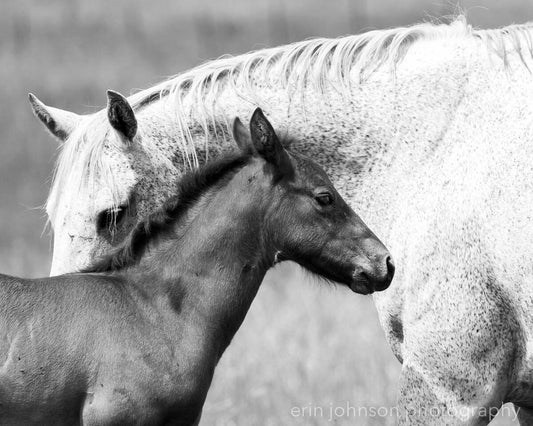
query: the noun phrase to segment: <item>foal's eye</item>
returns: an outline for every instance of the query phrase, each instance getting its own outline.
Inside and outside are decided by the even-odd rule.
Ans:
[[[327,206],[332,204],[334,200],[334,198],[332,194],[328,192],[321,192],[315,195],[315,199],[319,205],[323,206]]]
[[[113,209],[108,209],[103,211],[98,214],[96,224],[97,232],[108,231],[113,229],[117,226],[121,224],[124,219],[126,215],[127,207],[126,205],[123,205]]]

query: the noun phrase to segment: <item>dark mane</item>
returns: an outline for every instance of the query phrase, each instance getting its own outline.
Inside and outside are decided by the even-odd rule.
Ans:
[[[247,164],[250,156],[239,152],[226,155],[195,170],[185,173],[178,183],[176,194],[167,200],[162,207],[144,219],[138,222],[123,242],[110,253],[80,271],[85,273],[96,272],[115,271],[136,264],[143,255],[150,242],[165,234],[180,217],[199,199],[202,194],[230,172]]]

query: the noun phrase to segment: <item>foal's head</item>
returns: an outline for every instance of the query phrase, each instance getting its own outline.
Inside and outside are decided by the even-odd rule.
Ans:
[[[295,261],[306,269],[327,279],[348,285],[354,291],[365,294],[386,289],[392,280],[394,268],[389,252],[339,195],[322,169],[306,157],[289,153],[283,146],[262,111],[258,108],[252,115],[249,133],[237,118],[234,124],[234,137],[242,152],[222,157],[208,164],[197,171],[187,174],[180,180],[177,194],[166,202],[163,207],[138,223],[130,234],[116,250],[83,271],[88,272],[112,271],[137,264],[144,255],[149,245],[157,244],[158,236],[168,234],[171,239],[178,235],[180,243],[173,250],[186,251],[207,243],[209,256],[219,251],[226,252],[246,248],[245,253],[254,255],[266,267],[283,260]],[[238,247],[232,246],[226,238],[239,238]],[[197,226],[191,231],[193,221]],[[215,239],[220,246],[215,248]]]
[[[235,139],[241,150],[264,163],[263,170],[270,178],[268,193],[268,205],[262,232],[266,247],[276,261],[292,260],[306,269],[323,277],[349,286],[355,292],[365,294],[386,289],[394,276],[394,267],[391,256],[386,248],[337,192],[323,170],[309,158],[288,152],[281,143],[271,125],[261,111],[257,109],[250,120],[250,133],[237,118],[233,127]]]

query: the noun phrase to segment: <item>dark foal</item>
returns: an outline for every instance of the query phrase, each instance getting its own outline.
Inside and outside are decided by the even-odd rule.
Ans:
[[[266,119],[258,109],[252,117],[249,135],[237,119],[234,132],[240,148],[239,154],[226,156],[184,177],[176,196],[135,228],[116,251],[96,263],[84,273],[32,280],[2,276],[0,280],[0,328],[2,335],[0,350],[0,423],[24,425],[167,425],[190,425],[198,422],[216,364],[242,322],[268,269],[281,260],[293,260],[315,274],[346,285],[356,292],[366,294],[389,286],[394,271],[388,251],[337,193],[323,171],[309,159],[287,153]]]

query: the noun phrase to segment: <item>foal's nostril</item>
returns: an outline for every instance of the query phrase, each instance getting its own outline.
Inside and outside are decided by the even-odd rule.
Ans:
[[[374,287],[374,291],[381,291],[387,289],[391,283],[394,275],[395,270],[395,266],[391,256],[388,255],[381,264],[381,266],[376,271],[380,271],[376,276]]]
[[[394,276],[395,270],[395,266],[391,256],[388,256],[386,260],[387,269],[388,273],[388,277],[391,282]]]

